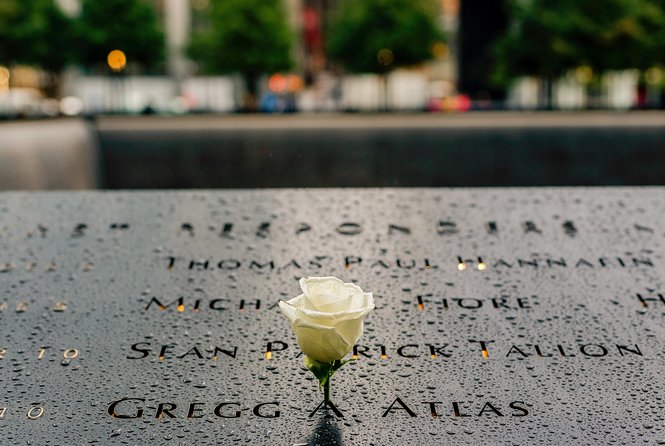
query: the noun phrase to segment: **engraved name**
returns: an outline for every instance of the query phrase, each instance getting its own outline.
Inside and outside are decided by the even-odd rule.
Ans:
[[[611,356],[618,358],[644,357],[644,353],[638,345],[632,343],[618,344],[605,344],[589,342],[568,343],[551,340],[545,343],[499,343],[493,340],[484,340],[468,339],[466,344],[435,342],[428,342],[389,346],[382,344],[367,345],[357,344],[352,348],[351,357],[356,360],[371,359],[389,360],[394,358],[419,359],[447,359],[457,355],[476,358],[513,358],[517,359],[532,358],[544,358],[559,359],[580,357],[585,358],[597,358]],[[144,341],[135,343],[129,346],[130,353],[126,355],[126,360],[151,360],[163,361],[196,360],[210,361],[239,359],[244,354],[238,346],[197,345],[159,344]],[[266,343],[262,357],[267,361],[273,361],[279,358],[300,358],[303,353],[299,350],[295,351],[295,355],[286,353],[291,350],[289,344],[278,339]]]
[[[199,418],[217,418],[228,419],[252,417],[265,418],[280,418],[283,410],[279,401],[262,402],[257,404],[247,404],[246,402],[232,401],[218,403],[194,402],[183,403],[175,402],[149,402],[146,398],[126,397],[113,401],[108,405],[107,412],[112,418],[128,420],[152,418],[157,419],[180,418],[194,419]],[[435,418],[447,417],[460,418],[479,418],[524,417],[530,414],[532,405],[523,401],[512,401],[504,403],[488,401],[452,401],[447,403],[440,401],[422,401],[416,404],[400,397],[396,398],[379,409],[374,411],[374,416],[387,417],[407,416],[414,418],[420,416]],[[312,410],[307,409],[308,417],[313,417],[318,414],[328,416],[329,412],[323,410],[328,407],[337,418],[344,418],[345,414],[332,402],[326,403],[322,402]]]
[[[562,257],[538,257],[512,258],[490,257],[480,255],[451,257],[447,260],[405,257],[388,259],[366,258],[351,255],[335,259],[330,256],[321,255],[305,259],[278,260],[272,259],[256,259],[244,260],[232,258],[223,259],[203,258],[187,258],[176,256],[168,256],[163,259],[164,267],[169,271],[178,270],[201,271],[231,271],[243,269],[259,273],[314,271],[336,268],[352,269],[361,268],[380,270],[455,270],[462,271],[475,270],[479,271],[520,269],[525,270],[554,269],[572,269],[653,268],[655,264],[654,260],[648,256],[630,257],[612,256],[568,258]]]

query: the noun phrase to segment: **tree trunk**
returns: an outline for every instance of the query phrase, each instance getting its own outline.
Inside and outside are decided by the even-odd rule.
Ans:
[[[380,87],[380,100],[379,111],[384,112],[389,112],[388,99],[388,90],[387,73],[383,73],[379,75]]]
[[[551,75],[541,79],[541,87],[542,91],[540,96],[542,100],[538,107],[546,110],[553,110],[553,87],[554,79]]]
[[[258,76],[256,73],[250,72],[246,72],[243,76],[245,84],[245,93],[243,98],[242,111],[246,113],[256,113],[258,110],[258,98],[257,96],[258,90],[257,86]]]
[[[59,90],[60,74],[56,72],[46,72],[45,74],[46,82],[43,86],[44,91],[47,97],[52,98],[57,98],[59,95]]]

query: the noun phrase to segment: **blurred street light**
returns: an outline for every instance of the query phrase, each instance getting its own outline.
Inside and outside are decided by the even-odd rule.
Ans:
[[[660,84],[663,80],[664,76],[663,69],[659,67],[650,67],[645,73],[645,79],[648,84],[656,85]]]
[[[268,83],[269,89],[274,93],[281,93],[286,89],[287,85],[287,79],[281,74],[277,73],[270,76]]]
[[[377,56],[377,60],[379,64],[384,66],[388,66],[392,64],[394,60],[394,56],[393,51],[387,48],[383,48],[378,51]]]
[[[68,96],[63,98],[60,102],[59,106],[61,111],[63,115],[68,116],[76,116],[82,113],[84,106],[83,102],[80,98],[72,96]]]
[[[126,66],[127,60],[126,56],[124,52],[120,50],[113,50],[108,54],[107,59],[108,64],[110,68],[114,71],[118,72],[123,70]]]
[[[3,66],[0,66],[0,93],[6,93],[9,89],[9,85],[10,73],[9,69]]]
[[[575,71],[575,76],[576,80],[582,84],[587,84],[592,81],[593,75],[593,71],[591,67],[587,66],[579,66]]]
[[[445,43],[441,42],[436,42],[432,47],[432,53],[435,59],[440,60],[444,59],[448,56],[449,50],[448,46]]]
[[[208,8],[210,4],[210,0],[192,0],[192,6],[195,10],[199,11],[203,11],[207,9]]]

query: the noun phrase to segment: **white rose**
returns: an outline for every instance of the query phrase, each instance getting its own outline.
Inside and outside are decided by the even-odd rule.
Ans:
[[[280,309],[291,322],[298,344],[305,355],[320,362],[330,362],[341,359],[351,350],[363,333],[363,318],[375,307],[372,293],[365,293],[355,284],[345,283],[334,277],[309,277],[300,279],[302,294],[286,302],[280,301]]]

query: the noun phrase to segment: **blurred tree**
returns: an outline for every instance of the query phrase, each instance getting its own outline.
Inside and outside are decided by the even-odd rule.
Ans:
[[[190,57],[200,65],[201,71],[208,74],[231,73],[240,73],[243,77],[247,94],[243,107],[248,111],[256,111],[257,81],[260,75],[291,69],[292,64],[291,49],[293,37],[286,20],[282,0],[212,0],[208,26],[203,30],[194,34],[188,52]]]
[[[332,21],[327,46],[330,58],[339,63],[348,71],[358,73],[376,73],[381,75],[382,95],[382,108],[387,108],[387,88],[386,75],[395,68],[420,64],[433,58],[434,45],[441,42],[444,38],[443,33],[436,21],[438,6],[433,0],[342,0]]]
[[[101,71],[107,69],[107,55],[113,50],[120,50],[126,54],[128,65],[136,64],[146,69],[155,69],[163,59],[165,46],[164,36],[156,16],[154,7],[144,0],[83,0],[82,11],[79,21],[77,50],[79,63],[91,69]]]
[[[67,63],[72,61],[72,21],[60,9],[53,0],[0,0],[0,64],[10,65],[21,64],[37,66],[49,72],[58,74]]]
[[[415,65],[433,58],[433,44],[443,41],[443,34],[436,21],[438,6],[434,0],[342,0],[332,21],[327,45],[329,56],[340,63],[349,71],[359,73],[375,73],[384,74],[397,67]]]
[[[548,81],[548,85],[567,71],[582,66],[590,68],[597,75],[610,70],[637,68],[644,69],[665,61],[665,0],[598,0],[590,1],[568,0],[511,0],[508,5],[511,25],[507,33],[496,44],[497,64],[494,71],[495,82],[505,85],[518,76],[537,76]]]
[[[0,0],[0,64],[11,65],[23,64],[41,68],[47,74],[42,85],[49,96],[56,96],[58,87],[59,75],[63,68],[74,60],[73,45],[73,23],[52,0]]]

